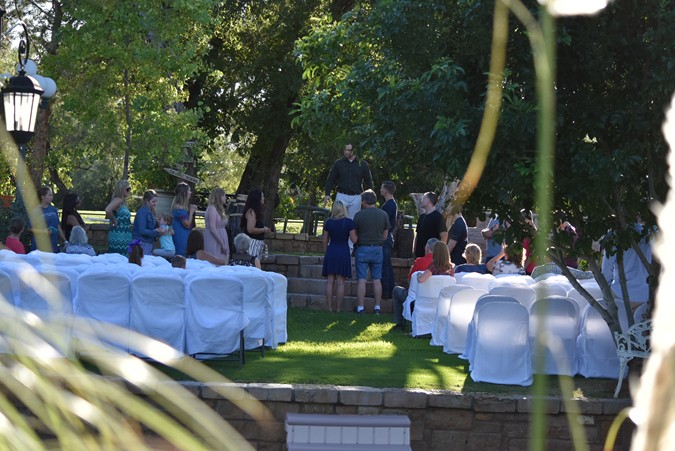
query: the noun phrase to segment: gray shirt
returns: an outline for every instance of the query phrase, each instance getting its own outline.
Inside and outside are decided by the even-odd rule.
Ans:
[[[382,245],[383,241],[383,232],[389,229],[389,219],[387,213],[378,208],[364,208],[355,214],[354,221],[358,238],[357,244],[362,246],[369,245]]]

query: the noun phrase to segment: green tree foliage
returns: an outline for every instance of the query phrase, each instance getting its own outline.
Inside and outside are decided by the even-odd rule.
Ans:
[[[51,145],[59,160],[67,160],[70,167],[86,167],[91,160],[104,159],[110,163],[109,181],[131,173],[133,178],[148,186],[165,187],[172,184],[172,178],[162,171],[163,167],[183,163],[185,141],[199,137],[196,125],[200,115],[200,109],[186,109],[183,104],[187,98],[185,82],[199,70],[209,31],[210,15],[214,2],[210,0],[133,3],[85,0],[61,5],[63,16],[58,29],[58,52],[44,57],[43,68],[56,80],[60,93],[52,115],[53,137]]]

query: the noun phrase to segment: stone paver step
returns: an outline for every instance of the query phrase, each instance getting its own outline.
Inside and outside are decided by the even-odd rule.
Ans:
[[[328,308],[325,295],[310,294],[304,293],[292,293],[288,292],[288,299],[289,307],[302,308],[306,308],[316,310],[327,310]],[[345,296],[343,300],[342,312],[353,312],[358,303],[356,296]],[[391,299],[383,299],[381,304],[382,314],[391,315],[392,309]],[[366,296],[364,304],[366,313],[372,313],[374,305],[374,299]],[[333,302],[335,305],[335,298]]]
[[[303,293],[310,294],[325,295],[327,280],[325,277],[317,278],[291,277],[286,279],[288,280],[288,293]],[[353,279],[345,280],[345,296],[357,296],[357,289],[358,281]],[[373,297],[372,285],[372,281],[366,281],[366,297]]]

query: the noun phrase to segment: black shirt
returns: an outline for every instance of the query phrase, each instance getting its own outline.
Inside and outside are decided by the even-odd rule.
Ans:
[[[326,184],[325,195],[329,197],[336,183],[339,192],[350,195],[361,194],[364,189],[372,189],[372,176],[367,163],[357,158],[351,161],[344,157],[335,162],[329,174]]]

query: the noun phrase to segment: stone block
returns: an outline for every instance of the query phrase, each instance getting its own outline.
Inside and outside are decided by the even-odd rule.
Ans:
[[[300,413],[311,414],[335,414],[335,404],[326,404],[306,403],[301,405]]]
[[[458,409],[471,409],[473,405],[473,396],[466,396],[460,393],[441,391],[431,391],[428,396],[428,402],[430,407],[436,407]]]
[[[625,408],[629,407],[633,404],[630,399],[602,399],[603,409],[603,413],[607,415],[615,415]]]
[[[319,264],[319,257],[315,256],[300,256],[299,259],[299,265],[314,265]]]
[[[449,431],[436,430],[431,431],[429,447],[428,449],[435,450],[447,450],[451,449],[466,450],[470,448],[468,448],[470,433],[463,431]],[[489,449],[498,449],[498,447],[494,448],[486,448]]]
[[[517,399],[517,406],[518,412],[529,413],[533,412],[536,397],[526,396]],[[560,412],[560,401],[558,398],[548,397],[544,397],[543,402],[544,409],[543,413],[550,414],[556,414]]]
[[[280,272],[288,278],[291,277],[298,277],[299,275],[299,268],[298,266],[290,265],[292,266],[288,266],[285,272]]]
[[[293,392],[292,385],[286,384],[249,383],[251,384],[247,384],[246,390],[257,399],[261,401],[277,401],[288,402],[292,400]]]
[[[474,408],[476,412],[516,412],[516,400],[508,398],[484,397],[477,396],[474,401]]]
[[[595,400],[587,400],[577,399],[574,400],[575,406],[579,413],[583,415],[595,415],[602,414],[602,404]],[[561,400],[561,412],[568,412],[565,403]]]
[[[237,400],[244,399],[246,395],[243,389],[245,389],[245,384],[213,382],[215,383],[207,383],[202,385],[201,390],[201,397],[205,399],[222,399]]]
[[[529,436],[530,425],[527,416],[522,422],[503,424],[503,432],[504,436],[512,438],[524,438]]]
[[[376,406],[381,406],[383,401],[383,395],[382,390],[368,387],[354,387],[347,386],[343,387],[338,387],[339,397],[339,402],[345,405]]]
[[[298,233],[300,234],[295,234],[293,238],[296,241],[308,241],[309,239],[309,235],[306,233]]]
[[[290,265],[298,265],[299,261],[299,257],[294,255],[278,255],[276,258],[276,262],[277,264]]]
[[[336,386],[330,385],[294,385],[294,401],[301,403],[314,403],[335,404],[338,400],[338,390]]]
[[[425,428],[434,430],[438,429],[447,430],[471,430],[473,423],[473,414],[469,411],[446,409],[439,409],[427,408],[425,418]]]
[[[289,240],[293,240],[294,238],[294,234],[286,233],[276,233],[275,240],[285,240],[283,241]]]
[[[427,400],[428,396],[426,391],[415,389],[406,389],[402,390],[399,389],[395,390],[384,390],[384,407],[405,407],[410,409],[419,408],[425,408],[427,405]]]
[[[180,385],[187,390],[192,394],[195,396],[199,396],[201,392],[202,383],[198,382],[190,381],[182,381],[184,382],[180,382]]]

